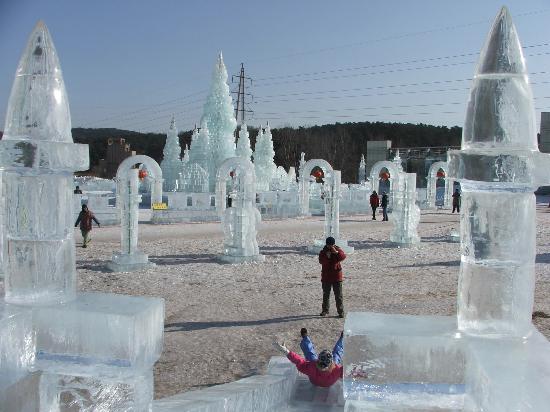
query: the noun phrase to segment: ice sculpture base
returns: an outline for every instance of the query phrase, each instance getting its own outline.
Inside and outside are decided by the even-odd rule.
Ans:
[[[460,241],[460,233],[457,231],[453,229],[454,230],[451,230],[448,236],[448,240],[451,242],[455,243],[459,243]]]
[[[260,254],[261,255],[245,256],[238,256],[228,255],[224,254],[219,256],[219,260],[225,263],[235,264],[244,263],[260,263],[265,261],[265,256]]]
[[[396,246],[401,247],[411,247],[416,245],[420,243],[420,238],[417,236],[410,236],[412,237],[405,236],[401,236],[395,237],[390,235],[390,243],[391,243]]]
[[[315,240],[313,245],[307,246],[307,252],[313,254],[319,254],[321,250],[325,247],[325,240]],[[344,239],[336,239],[336,245],[343,250],[345,254],[350,254],[354,252],[354,247],[348,245],[348,241]]]
[[[107,268],[113,272],[129,272],[152,268],[156,266],[156,264],[148,261],[148,255],[140,251],[135,252],[131,254],[116,253],[113,255],[112,261],[107,263]]]

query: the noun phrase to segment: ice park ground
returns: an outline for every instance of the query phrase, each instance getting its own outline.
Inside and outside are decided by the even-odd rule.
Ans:
[[[164,297],[166,304],[164,351],[155,368],[155,398],[162,398],[183,391],[224,383],[254,374],[263,373],[271,356],[277,355],[270,344],[276,339],[285,341],[291,350],[299,351],[299,328],[307,327],[318,349],[331,348],[343,327],[344,320],[337,318],[333,300],[330,318],[319,318],[321,300],[320,269],[316,256],[305,254],[306,246],[323,235],[323,217],[263,221],[259,228],[258,239],[262,253],[266,255],[265,263],[233,265],[219,263],[217,256],[222,250],[223,233],[220,223],[157,225],[140,223],[139,246],[157,266],[150,269],[132,273],[108,273],[105,268],[113,252],[120,249],[120,227],[94,228],[92,234],[93,241],[88,249],[81,249],[81,234],[75,230],[79,289],[83,291],[98,291]],[[459,217],[448,210],[422,212],[419,232],[422,242],[412,248],[396,248],[388,242],[392,222],[371,221],[369,216],[341,216],[341,233],[356,250],[344,263],[345,283],[344,291],[346,311],[366,311],[420,315],[454,315],[456,311],[456,296],[460,257],[459,244],[447,240],[451,229],[459,229]],[[550,338],[550,301],[550,210],[547,199],[537,199],[537,241],[535,311],[534,323],[546,337]]]

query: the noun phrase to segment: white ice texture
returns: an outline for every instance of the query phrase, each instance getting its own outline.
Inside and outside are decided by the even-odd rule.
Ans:
[[[255,178],[254,167],[250,161],[239,157],[234,157],[225,161],[218,170],[217,185],[217,199],[216,204],[220,207],[224,236],[224,253],[221,259],[231,263],[263,261],[265,256],[260,255],[257,240],[257,227],[261,221],[261,216],[255,205]],[[226,185],[230,178],[232,186],[232,191],[230,195],[232,199],[231,207],[224,209],[226,199]]]
[[[274,158],[275,154],[273,146],[272,136],[269,123],[264,130],[260,126],[253,154],[256,177],[256,187],[258,192],[269,191],[271,182],[274,176],[277,167],[274,162]]]
[[[179,143],[178,132],[174,118],[172,118],[168,132],[165,145],[163,151],[163,159],[160,164],[164,181],[163,186],[163,191],[174,191],[176,187],[176,182],[183,167],[183,163],[180,158],[181,154],[181,148]]]
[[[459,180],[462,188],[461,229],[461,264],[458,289],[457,318],[353,313],[348,315],[345,326],[345,388],[348,398],[347,411],[369,411],[442,410],[499,412],[516,411],[547,411],[550,400],[550,344],[531,324],[534,292],[535,234],[535,202],[533,191],[540,184],[549,183],[550,156],[537,152],[533,104],[520,44],[508,10],[503,7],[496,19],[481,55],[472,88],[464,129],[462,150],[450,152],[449,178]]]
[[[238,141],[236,147],[236,156],[241,157],[246,160],[251,161],[252,154],[252,150],[250,146],[249,132],[248,132],[246,123],[242,123],[240,128]]]
[[[182,173],[181,184],[181,190],[188,193],[201,193],[210,191],[209,180],[209,174],[211,169],[210,164],[210,140],[207,122],[203,121],[200,128],[195,128],[192,135],[191,146],[189,150],[189,160],[186,164]],[[204,179],[206,179],[206,190],[204,187],[205,184]]]
[[[217,168],[227,159],[235,156],[235,146],[233,134],[237,125],[234,115],[234,110],[230,90],[227,84],[228,74],[223,59],[222,54],[220,52],[212,76],[212,81],[210,92],[204,105],[201,124],[205,122],[208,127],[210,140],[209,144],[210,148],[209,155],[209,165],[210,190],[215,191]]]
[[[393,231],[390,235],[390,241],[397,244],[406,246],[418,243],[420,240],[417,230],[418,225],[420,221],[420,210],[416,203],[416,173],[410,173],[400,172],[394,179],[394,183],[392,188],[393,192],[393,208],[392,219],[394,223]]]

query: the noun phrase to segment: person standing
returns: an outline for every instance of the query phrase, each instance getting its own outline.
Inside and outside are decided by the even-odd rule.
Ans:
[[[83,193],[79,186],[77,185],[73,192],[75,194],[81,194]]]
[[[382,192],[381,207],[382,207],[383,217],[383,221],[388,221],[387,209],[388,205],[388,195],[384,192]]]
[[[82,205],[82,209],[78,216],[78,217],[75,223],[75,228],[80,224],[80,228],[83,239],[83,243],[82,247],[86,249],[88,244],[91,240],[90,233],[92,229],[92,220],[96,222],[97,226],[100,227],[100,223],[93,214],[88,208],[87,205]]]
[[[373,213],[372,220],[376,220],[376,209],[379,207],[380,203],[380,201],[377,192],[374,190],[371,195],[370,198],[370,203],[372,210],[372,215]]]
[[[460,213],[460,209],[461,197],[460,193],[458,189],[457,188],[452,196],[453,200],[452,201],[452,207],[453,205],[452,213],[456,212],[455,211],[456,209],[457,213]]]
[[[341,263],[346,257],[345,252],[335,245],[335,239],[329,236],[326,240],[326,244],[319,254],[319,262],[322,266],[321,280],[323,293],[322,310],[319,316],[326,316],[329,312],[331,288],[334,292],[336,306],[339,318],[344,318],[343,292],[342,288],[343,280],[343,275]]]

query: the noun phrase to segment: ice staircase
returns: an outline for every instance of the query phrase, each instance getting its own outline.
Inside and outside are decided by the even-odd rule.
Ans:
[[[313,386],[306,377],[298,373],[294,365],[284,357],[271,357],[266,375],[256,375],[226,384],[218,385],[205,389],[186,392],[170,397],[157,400],[153,402],[153,412],[224,412],[228,411],[239,412],[337,412],[344,411],[343,391],[341,381],[329,388],[321,388]]]

